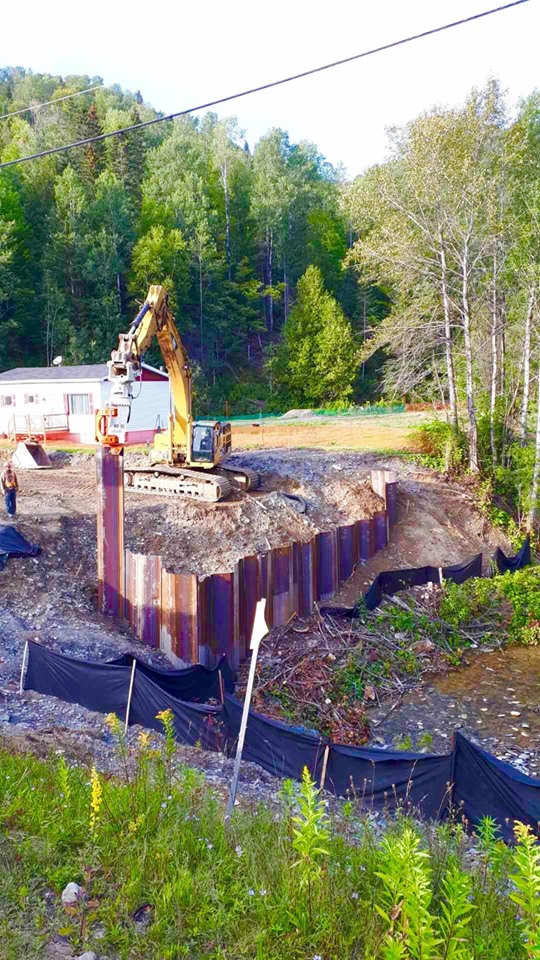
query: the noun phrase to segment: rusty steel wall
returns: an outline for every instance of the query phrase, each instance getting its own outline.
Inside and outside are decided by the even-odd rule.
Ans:
[[[97,516],[97,559],[98,581],[98,601],[101,611],[112,616],[124,617],[124,568],[125,560],[124,537],[124,497],[123,452],[112,454],[108,447],[100,446],[96,452]]]
[[[266,617],[269,626],[283,626],[295,613],[301,616],[310,615],[318,601],[326,602],[338,591],[340,584],[349,578],[358,562],[368,560],[388,542],[389,528],[395,517],[397,494],[395,478],[387,471],[374,471],[373,486],[387,505],[371,518],[341,526],[334,530],[316,534],[312,540],[274,548],[259,556],[248,556],[236,563],[233,571],[201,577],[189,574],[175,574],[163,568],[160,557],[138,555],[125,550],[125,584],[123,614],[138,637],[148,645],[161,648],[175,666],[198,662],[211,667],[225,654],[235,669],[248,653],[257,600],[267,598]]]

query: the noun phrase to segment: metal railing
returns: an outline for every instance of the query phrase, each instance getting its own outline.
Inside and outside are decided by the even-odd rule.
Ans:
[[[28,415],[22,414],[14,415],[9,422],[7,431],[9,438],[14,440],[23,437],[41,437],[46,440],[47,434],[61,432],[69,432],[68,415],[64,413],[58,414]]]

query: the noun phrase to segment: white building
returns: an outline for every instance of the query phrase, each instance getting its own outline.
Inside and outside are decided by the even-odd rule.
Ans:
[[[95,442],[95,412],[103,408],[109,397],[108,369],[106,364],[74,366],[56,366],[41,368],[16,368],[0,374],[0,436],[35,434],[39,436],[45,430],[47,438],[91,444]],[[151,441],[156,430],[167,427],[170,407],[168,374],[143,363],[141,383],[134,385],[134,397],[126,443],[131,444]]]

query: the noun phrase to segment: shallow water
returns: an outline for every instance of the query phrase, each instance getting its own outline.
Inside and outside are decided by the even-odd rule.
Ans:
[[[532,774],[540,775],[540,647],[511,647],[500,651],[471,653],[469,665],[461,667],[445,676],[427,678],[422,687],[405,695],[397,707],[373,732],[389,743],[409,735],[416,746],[425,734],[433,738],[428,750],[445,752],[449,749],[452,733],[457,729],[463,729],[491,752],[506,759],[519,759]],[[373,712],[372,721],[375,725],[388,710],[388,705]]]

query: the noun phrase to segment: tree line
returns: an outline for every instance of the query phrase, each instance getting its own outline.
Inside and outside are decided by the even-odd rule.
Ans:
[[[194,366],[198,412],[220,413],[226,400],[230,413],[283,410],[291,406],[327,406],[382,398],[437,401],[448,408],[447,459],[464,454],[471,471],[489,473],[531,518],[540,494],[540,94],[533,92],[510,117],[498,83],[492,79],[457,108],[433,108],[401,128],[388,130],[389,157],[350,183],[309,142],[293,143],[284,129],[272,129],[250,148],[235,118],[185,117],[0,171],[0,367],[49,364],[59,352],[67,363],[103,362],[152,282],[166,285]],[[7,160],[159,116],[142,97],[112,86],[0,121],[0,159]],[[101,80],[86,76],[56,77],[9,67],[0,71],[0,114],[85,89]]]
[[[201,118],[187,117],[4,170],[0,174],[0,370],[17,365],[47,365],[60,353],[67,363],[103,362],[152,282],[166,285],[194,366],[198,409],[220,412],[226,399],[232,412],[283,408],[290,404],[340,403],[367,398],[377,373],[377,362],[358,376],[357,350],[361,332],[387,309],[385,293],[371,285],[359,286],[353,268],[344,262],[352,237],[342,199],[342,172],[329,165],[312,143],[292,143],[284,130],[272,129],[250,150],[237,121],[208,113]],[[112,86],[0,121],[0,159],[7,160],[116,129],[159,116],[141,97]],[[295,335],[282,338],[296,298],[298,282],[310,267],[304,295],[324,293],[319,321],[325,333],[318,345],[318,330],[297,329],[296,336],[313,337],[325,385],[289,376],[289,362],[295,363]],[[0,114],[86,89],[102,80],[82,75],[64,78],[9,68],[0,71]],[[344,332],[347,346],[335,355],[334,346]]]
[[[540,95],[536,92],[522,102],[516,115],[509,119],[498,83],[493,79],[481,90],[474,90],[460,108],[430,110],[402,128],[389,131],[389,161],[372,168],[345,189],[344,202],[357,237],[348,258],[362,269],[364,278],[381,285],[392,301],[391,313],[370,331],[362,352],[364,358],[384,347],[388,358],[384,365],[383,388],[386,393],[438,399],[448,405],[451,436],[465,444],[469,470],[492,474],[522,505],[532,523],[540,492],[540,327],[539,304],[540,258]]]

